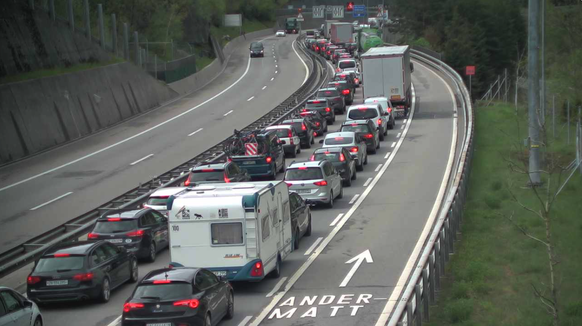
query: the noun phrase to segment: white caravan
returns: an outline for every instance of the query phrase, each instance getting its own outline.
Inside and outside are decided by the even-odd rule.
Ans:
[[[204,267],[212,271],[217,275],[225,277],[231,281],[260,281],[269,273],[278,278],[280,272],[280,264],[292,250],[292,234],[288,186],[282,181],[210,184],[193,187],[169,201],[170,259],[172,266]]]

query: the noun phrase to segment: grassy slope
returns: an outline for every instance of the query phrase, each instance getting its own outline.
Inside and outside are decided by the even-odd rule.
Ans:
[[[214,37],[224,46],[228,41],[224,40],[223,37],[225,35],[229,35],[233,39],[240,35],[240,27],[219,27],[221,28],[212,27],[211,32]],[[243,20],[243,24],[242,28],[247,34],[256,31],[264,29],[272,28],[275,22],[263,22],[248,20]]]
[[[514,109],[503,105],[476,109],[476,145],[470,182],[469,195],[462,228],[462,241],[457,242],[456,252],[447,268],[446,278],[437,305],[431,308],[431,325],[549,325],[550,319],[539,301],[533,296],[532,283],[541,289],[548,280],[548,260],[543,246],[525,237],[504,216],[514,215],[514,219],[535,235],[543,239],[544,227],[541,219],[523,209],[510,198],[509,189],[525,204],[537,209],[539,204],[534,197],[532,191],[521,187],[527,183],[527,177],[510,171],[504,159],[516,157],[513,146],[516,140],[526,138],[526,118],[523,114],[516,119]],[[559,262],[557,266],[561,315],[561,325],[582,325],[582,247],[582,177],[578,171],[559,196],[552,212],[555,219],[553,230]],[[566,130],[562,129],[557,141],[550,148],[567,156],[564,160],[569,162],[574,156],[574,145],[565,145]],[[521,128],[516,128],[519,120]]]

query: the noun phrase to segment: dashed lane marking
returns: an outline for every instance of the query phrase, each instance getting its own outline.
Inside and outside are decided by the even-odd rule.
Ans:
[[[359,198],[360,194],[358,194],[354,195],[354,197],[350,200],[349,204],[351,205],[355,203],[358,198]]]
[[[199,128],[199,129],[189,134],[188,133],[188,137],[189,137],[203,130],[203,128]]]
[[[154,156],[154,154],[150,154],[130,164],[131,166],[132,164],[132,166],[137,164],[153,156]]]
[[[334,226],[339,222],[344,215],[344,213],[340,213],[332,222],[329,226],[333,227]]]
[[[30,209],[32,211],[36,210],[50,204],[67,196],[71,195],[74,192],[69,192],[53,199],[42,204],[37,206]]]

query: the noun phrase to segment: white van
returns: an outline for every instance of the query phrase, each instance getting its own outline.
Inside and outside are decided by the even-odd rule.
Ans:
[[[365,120],[370,119],[375,122],[379,131],[379,137],[382,142],[387,134],[389,115],[382,107],[379,103],[369,103],[367,104],[353,105],[348,108],[346,117],[346,121],[355,120]]]
[[[209,184],[193,187],[169,201],[170,261],[173,266],[201,267],[211,270],[218,276],[226,277],[229,281],[261,281],[268,273],[277,278],[280,274],[280,264],[292,250],[292,233],[288,187],[283,181],[267,181],[230,184]]]

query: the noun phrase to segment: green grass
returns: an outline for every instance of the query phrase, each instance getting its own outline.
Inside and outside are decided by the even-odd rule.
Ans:
[[[197,71],[201,71],[202,69],[210,64],[214,61],[214,58],[206,57],[197,57],[196,59],[196,63]]]
[[[115,58],[111,60],[106,62],[90,63],[84,63],[73,65],[69,67],[58,67],[50,69],[45,69],[33,71],[16,75],[7,76],[0,79],[0,84],[4,84],[9,83],[18,82],[27,80],[54,76],[68,73],[72,73],[104,66],[117,63],[125,61],[123,59],[115,57]]]
[[[225,35],[229,35],[232,40],[240,35],[240,27],[219,27],[221,28],[212,27],[211,30],[212,34],[223,46],[229,42],[222,37]],[[242,28],[247,34],[256,31],[264,29],[272,28],[275,22],[264,22],[249,20],[243,20],[243,24]]]
[[[510,196],[510,190],[526,205],[538,210],[540,207],[531,190],[523,187],[528,181],[526,176],[510,171],[506,160],[517,161],[523,151],[519,140],[526,137],[527,130],[526,117],[522,114],[516,118],[514,109],[503,104],[490,107],[476,109],[475,153],[472,164],[473,169],[470,178],[469,194],[463,221],[461,241],[457,243],[456,252],[447,268],[446,276],[436,306],[431,307],[429,325],[513,325],[544,326],[549,325],[551,319],[533,293],[532,284],[541,289],[549,282],[548,262],[544,246],[527,238],[504,217],[513,214],[514,220],[536,236],[544,239],[544,224],[541,219],[521,208]],[[552,231],[559,263],[556,267],[559,286],[560,325],[582,325],[582,227],[582,176],[577,172],[560,194],[551,212],[554,217]],[[549,151],[562,155],[561,160],[568,163],[574,158],[574,145],[565,145],[566,129],[561,129],[556,140],[550,139]],[[552,189],[558,184],[556,174],[552,183]]]

